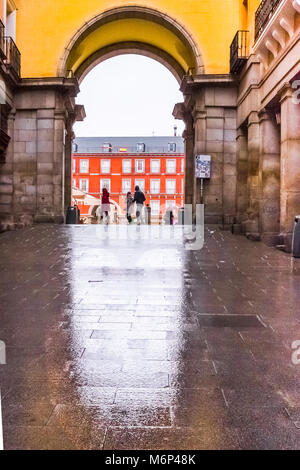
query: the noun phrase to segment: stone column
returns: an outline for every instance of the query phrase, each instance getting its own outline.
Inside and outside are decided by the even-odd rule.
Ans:
[[[65,201],[70,199],[71,182],[65,189],[65,176],[66,172],[65,157],[66,129],[70,115],[75,115],[75,103],[74,98],[79,89],[76,79],[25,79],[17,91],[15,100],[16,112],[14,139],[14,196],[13,201],[15,218],[25,214],[31,217],[36,222],[49,222],[60,223],[64,222]],[[68,162],[67,172],[70,172],[72,162]],[[69,159],[71,155],[69,148]]]
[[[283,91],[281,102],[281,189],[280,212],[280,228],[288,251],[291,247],[291,238],[294,222],[294,216],[300,214],[300,106],[294,95],[295,90],[288,86]]]
[[[260,123],[260,151],[259,178],[261,189],[261,193],[259,217],[259,231],[261,235],[261,239],[268,244],[273,245],[278,244],[278,238],[280,227],[280,130],[277,124],[273,113],[265,110],[259,113]]]
[[[13,206],[13,190],[14,186],[13,184],[14,180],[13,175],[13,166],[14,145],[13,141],[14,127],[15,113],[13,109],[8,116],[8,135],[11,137],[6,154],[5,161],[0,163],[0,232],[14,227]]]
[[[236,200],[237,208],[237,214],[236,218],[237,226],[241,226],[241,224],[245,216],[246,211],[248,207],[248,194],[247,190],[248,174],[248,153],[247,130],[240,127],[237,131],[237,193],[237,202]]]
[[[194,144],[194,151],[193,153],[194,157],[199,154],[206,154],[206,112],[203,108],[197,107],[197,102],[193,111],[194,127],[194,133],[195,137]],[[195,178],[195,171],[193,181],[194,185],[193,192],[193,213],[196,214],[196,204],[200,204],[201,200],[200,180]],[[206,204],[206,192],[204,186],[204,204]],[[195,169],[195,163],[193,157],[193,165]]]
[[[194,184],[194,139],[193,120],[191,114],[185,114],[185,120],[186,128],[183,135],[185,144],[185,153],[186,163],[185,168],[186,166],[185,175],[185,204],[193,204]]]
[[[65,147],[65,183],[64,181],[65,189],[64,194],[65,198],[64,201],[65,209],[71,205],[72,197],[71,192],[72,194],[72,146],[74,135],[72,128],[73,128],[74,120],[69,118],[66,126]]]
[[[258,115],[256,112],[251,112],[248,119],[248,191],[248,200],[249,204],[246,213],[246,220],[242,222],[243,231],[249,235],[249,238],[256,239],[260,239],[259,232],[259,218],[260,196],[259,173],[260,138],[259,125],[260,125]]]
[[[237,164],[236,141],[236,109],[224,108],[224,143],[223,166],[223,209],[224,213],[223,220],[223,225],[224,229],[231,229],[236,219],[236,199],[237,177]]]

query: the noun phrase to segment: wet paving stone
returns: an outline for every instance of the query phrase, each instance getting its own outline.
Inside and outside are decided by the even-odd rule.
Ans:
[[[204,249],[196,252],[185,250],[182,233],[175,228],[173,238],[144,238],[142,229],[134,240],[118,239],[112,226],[101,234],[98,227],[42,225],[0,235],[0,339],[6,343],[7,364],[0,366],[4,441],[5,449],[273,449],[300,449],[300,365],[292,359],[294,341],[300,341],[299,285],[300,261],[264,245],[211,228],[207,229]]]

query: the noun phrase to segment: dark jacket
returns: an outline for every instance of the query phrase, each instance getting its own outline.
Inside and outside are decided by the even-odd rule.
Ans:
[[[139,190],[135,192],[134,197],[134,202],[138,204],[144,204],[144,203],[146,199],[144,193],[140,190]]]

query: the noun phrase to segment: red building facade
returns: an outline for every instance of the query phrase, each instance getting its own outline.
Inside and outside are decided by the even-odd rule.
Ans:
[[[101,203],[101,196],[103,187],[107,188],[110,193],[110,199],[113,204],[112,211],[120,217],[125,216],[125,205],[126,195],[129,191],[134,192],[135,186],[139,186],[146,196],[146,204],[150,205],[153,218],[162,218],[167,210],[173,210],[175,217],[179,208],[183,206],[184,202],[185,176],[185,166],[184,145],[182,137],[126,137],[122,138],[77,138],[74,143],[73,152],[73,202],[77,203],[80,209],[81,215],[86,220],[96,215],[97,209]]]

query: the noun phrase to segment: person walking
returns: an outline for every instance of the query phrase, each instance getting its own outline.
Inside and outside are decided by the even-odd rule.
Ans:
[[[144,203],[146,200],[144,193],[140,190],[139,186],[136,186],[135,188],[134,201],[137,205],[136,218],[137,216],[137,224],[140,225],[141,223],[143,209]]]
[[[102,222],[105,214],[106,219],[106,223],[108,223],[109,214],[110,208],[110,198],[109,200],[110,195],[107,189],[108,188],[103,188],[102,195],[101,207],[100,218],[100,222]]]
[[[134,199],[131,192],[128,192],[126,198],[126,215],[129,225],[132,221],[132,217],[133,209]]]

